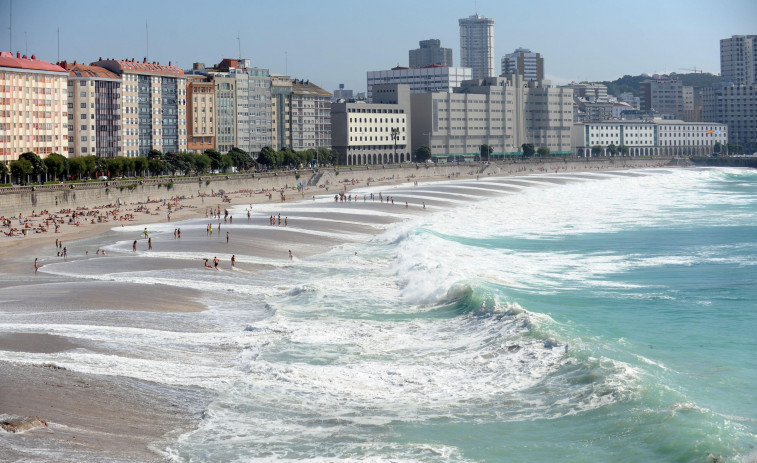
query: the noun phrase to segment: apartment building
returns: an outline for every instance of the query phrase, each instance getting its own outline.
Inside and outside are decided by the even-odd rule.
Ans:
[[[331,105],[332,145],[338,156],[338,163],[347,165],[378,164],[388,164],[412,161],[412,152],[410,148],[410,87],[406,84],[376,84],[374,102],[339,102]]]
[[[7,164],[18,159],[20,154],[31,151],[42,157],[54,152],[68,156],[68,133],[69,117],[67,91],[68,73],[64,68],[45,61],[36,59],[34,55],[28,58],[19,54],[14,55],[8,52],[0,52],[0,160]]]
[[[541,55],[525,48],[518,48],[513,53],[503,56],[501,60],[501,76],[505,77],[510,74],[517,73],[523,75],[525,81],[544,81],[544,61]]]
[[[121,77],[103,67],[63,62],[59,65],[68,71],[68,109],[69,113],[68,136],[68,152],[71,157],[93,155],[106,158],[122,156],[121,117]]]
[[[308,81],[294,79],[292,82],[291,93],[289,97],[290,127],[290,133],[289,146],[294,150],[298,151],[321,147],[331,147],[331,132],[332,128],[331,121],[331,93]]]
[[[188,129],[187,142],[187,150],[196,153],[201,153],[208,149],[216,149],[215,132],[216,128],[215,123],[216,119],[215,112],[215,84],[209,76],[197,74],[195,75],[186,75],[187,81],[187,125]]]
[[[367,98],[372,101],[373,87],[377,84],[410,84],[410,93],[423,93],[439,91],[450,92],[459,87],[463,81],[472,79],[472,72],[471,68],[430,65],[425,67],[419,68],[395,67],[390,70],[376,71],[368,71],[367,76]]]
[[[694,122],[656,118],[652,121],[610,121],[576,124],[573,128],[573,140],[574,150],[578,156],[591,157],[593,146],[600,146],[602,155],[610,155],[609,145],[617,147],[628,146],[628,156],[691,156],[712,154],[715,143],[726,144],[728,139],[728,127],[723,124]]]
[[[290,105],[293,83],[289,76],[275,74],[271,74],[272,84],[272,147],[278,151],[290,146],[290,141],[291,135],[290,114],[291,110]]]
[[[124,155],[128,157],[145,156],[153,149],[166,153],[187,150],[187,106],[186,80],[183,70],[170,64],[165,65],[155,62],[129,60],[101,59],[91,65],[108,69],[121,77],[121,106],[122,110],[121,129]]]
[[[748,153],[757,151],[757,84],[739,85],[729,83],[713,88],[702,88],[703,119],[706,121],[722,123],[728,126],[729,141],[744,146]]]
[[[659,114],[671,115],[678,119],[685,120],[690,120],[695,118],[694,96],[694,91],[692,87],[683,85],[679,79],[666,76],[658,76],[657,75],[640,83],[640,110],[647,112],[652,112]]]
[[[757,83],[757,35],[735,35],[730,38],[722,39],[720,42],[721,75],[724,82],[739,85],[747,85]]]
[[[537,147],[546,146],[555,154],[571,154],[571,129],[573,124],[572,89],[551,88],[547,82],[524,82],[520,74],[512,74],[507,78],[497,77],[467,81],[463,83],[462,87],[451,94],[438,92],[411,95],[412,133],[412,150],[424,145],[430,146],[433,158],[438,160],[455,159],[472,159],[479,155],[481,145],[490,145],[493,156],[522,155],[522,143],[532,143]]]

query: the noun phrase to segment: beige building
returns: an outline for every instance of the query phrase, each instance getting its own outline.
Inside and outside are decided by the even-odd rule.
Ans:
[[[294,79],[292,83],[292,92],[290,96],[290,130],[289,147],[297,151],[313,149],[320,147],[331,147],[331,93],[308,81]]]
[[[209,77],[198,75],[187,75],[187,110],[188,114],[187,121],[187,150],[192,152],[201,153],[206,149],[215,149],[215,125],[214,121],[215,115],[215,86]]]
[[[291,129],[290,122],[290,100],[293,84],[289,76],[275,74],[271,74],[272,85],[271,89],[272,97],[272,148],[278,151],[286,147],[290,146]]]
[[[438,160],[455,159],[473,159],[479,155],[482,144],[492,147],[492,156],[521,155],[523,143],[531,143],[538,147],[547,146],[553,154],[571,154],[571,129],[573,124],[572,89],[551,88],[546,81],[524,83],[522,75],[513,74],[506,79],[499,77],[467,81],[453,94],[437,92],[411,95],[412,119],[412,151],[423,145],[430,146],[432,157]]]
[[[120,94],[121,80],[118,75],[104,68],[81,64],[64,62],[59,65],[69,71],[68,84],[68,109],[69,113],[68,136],[68,152],[71,157],[93,155],[110,158],[122,155],[121,126],[121,98]]]
[[[3,51],[0,55],[0,160],[7,164],[18,159],[20,154],[31,151],[43,158],[53,152],[68,156],[68,131],[69,117],[67,93],[68,72],[59,66],[37,59],[34,55],[29,59],[18,54],[14,55]]]
[[[128,157],[145,156],[153,149],[166,153],[187,150],[187,102],[186,79],[182,70],[175,66],[143,61],[106,59],[91,64],[105,68],[122,77],[121,93],[123,154]]]
[[[338,163],[349,165],[399,163],[412,161],[412,154],[410,148],[410,86],[406,84],[379,84],[374,87],[374,103],[356,102],[341,102],[332,104],[331,109],[332,137],[332,145],[338,156]]]

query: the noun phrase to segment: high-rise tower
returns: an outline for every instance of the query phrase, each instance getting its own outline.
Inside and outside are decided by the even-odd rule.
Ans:
[[[461,67],[472,67],[472,75],[473,79],[478,79],[495,76],[494,39],[494,19],[488,18],[481,15],[476,14],[467,18],[459,19],[460,31],[460,41]]]

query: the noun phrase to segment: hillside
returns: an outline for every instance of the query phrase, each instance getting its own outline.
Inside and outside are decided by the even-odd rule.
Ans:
[[[632,92],[635,96],[639,96],[639,84],[644,80],[651,77],[648,75],[642,75],[634,76],[626,75],[613,81],[606,81],[600,82],[608,87],[608,93],[617,96],[625,92]],[[708,73],[687,73],[685,74],[671,73],[669,77],[676,77],[682,81],[685,86],[706,87],[718,82],[722,79],[719,76]]]

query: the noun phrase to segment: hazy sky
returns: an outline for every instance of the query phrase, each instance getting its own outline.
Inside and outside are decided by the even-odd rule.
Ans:
[[[567,1],[547,0],[512,1],[496,0],[461,1],[443,0],[308,0],[265,1],[249,0],[184,1],[138,0],[13,0],[0,0],[0,49],[18,51],[55,63],[57,59],[90,63],[100,58],[144,58],[148,52],[145,24],[149,27],[149,60],[189,68],[194,61],[215,64],[225,57],[242,57],[250,58],[255,66],[309,80],[331,92],[341,83],[359,92],[366,89],[366,72],[408,64],[408,49],[417,48],[420,40],[439,38],[443,47],[452,48],[455,65],[460,64],[458,19],[477,13],[495,19],[495,60],[498,73],[502,56],[521,46],[543,55],[547,77],[559,84],[573,80],[611,80],[626,74],[681,72],[694,68],[719,74],[719,40],[733,35],[757,34],[757,0],[650,0],[616,1],[580,0]],[[60,56],[56,31],[60,28]]]

